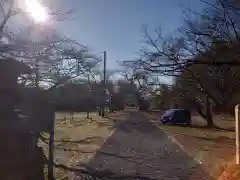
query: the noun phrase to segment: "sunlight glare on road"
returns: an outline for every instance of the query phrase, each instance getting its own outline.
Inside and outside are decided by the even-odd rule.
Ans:
[[[31,15],[34,20],[34,21],[38,22],[38,23],[47,21],[48,17],[48,14],[46,8],[40,4],[37,0],[25,0],[26,8],[27,8],[26,11]]]

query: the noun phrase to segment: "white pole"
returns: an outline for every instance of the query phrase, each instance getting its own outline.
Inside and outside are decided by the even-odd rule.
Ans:
[[[235,106],[235,119],[236,135],[236,164],[239,164],[240,162],[240,136],[239,132],[240,130],[239,115],[239,104]]]

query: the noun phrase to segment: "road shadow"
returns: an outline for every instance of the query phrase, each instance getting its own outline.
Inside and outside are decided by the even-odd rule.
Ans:
[[[209,128],[207,127],[209,126],[203,125],[197,125],[193,124],[189,125],[181,124],[166,124],[164,125],[175,126],[181,127],[192,128],[205,129]]]
[[[235,128],[234,127],[230,128],[225,128],[217,126],[214,127],[218,130],[230,132],[235,132]]]
[[[176,180],[193,180],[198,179],[205,180],[212,179],[203,169],[201,165],[200,165],[179,148],[180,147],[174,143],[159,129],[145,118],[141,113],[135,112],[130,112],[128,118],[128,119],[117,124],[115,132],[108,138],[104,144],[96,153],[94,157],[85,165],[97,171],[104,172],[108,172],[113,178],[107,178],[110,179],[153,179]],[[81,173],[76,173],[77,176],[81,176]]]
[[[217,126],[216,125],[212,127],[210,127],[206,125],[201,125],[193,124],[189,125],[181,124],[164,124],[166,125],[173,126],[184,127],[188,128],[203,129],[212,129],[218,131],[233,132],[235,132],[235,128],[225,128]]]
[[[209,141],[220,144],[229,145],[233,147],[235,147],[235,139],[229,138],[224,136],[220,136],[213,138],[204,137],[190,136],[192,137],[203,140],[208,141]]]

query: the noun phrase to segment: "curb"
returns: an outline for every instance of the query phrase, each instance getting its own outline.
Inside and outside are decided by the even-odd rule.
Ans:
[[[193,160],[197,162],[198,164],[203,165],[203,162],[199,159],[195,157],[185,148],[183,144],[182,144],[178,141],[173,136],[169,135],[163,130],[164,132],[171,141],[179,146],[183,152],[184,152],[189,156],[193,158]]]
[[[149,121],[152,123],[163,131],[164,133],[170,140],[181,148],[181,150],[189,156],[193,158],[194,161],[201,165],[205,164],[203,162],[203,161],[195,157],[185,148],[183,144],[182,144],[171,135],[165,131],[157,124],[155,124],[157,123],[153,121]]]
[[[176,140],[177,139],[167,133],[163,130],[163,131],[172,142],[177,144],[181,149],[182,151],[186,153],[189,157],[193,158],[194,161],[198,164],[203,167],[205,172],[211,177],[209,178],[215,179],[216,177],[212,174],[208,170],[204,168],[204,162],[202,160],[195,157],[185,148],[184,147],[180,142]]]

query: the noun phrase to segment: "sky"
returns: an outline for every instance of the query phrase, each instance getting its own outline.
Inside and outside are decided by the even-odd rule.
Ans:
[[[51,24],[51,22],[43,22],[48,25],[52,26],[62,32],[71,39],[78,41],[81,44],[88,46],[90,51],[94,54],[103,58],[103,51],[107,51],[107,69],[118,70],[122,68],[118,62],[125,60],[131,60],[139,57],[140,49],[144,46],[143,42],[144,38],[143,27],[146,24],[151,32],[157,28],[162,28],[164,36],[174,36],[177,32],[177,28],[181,27],[184,23],[183,5],[184,6],[200,12],[204,5],[200,0],[57,0],[53,1],[45,0],[26,0],[26,2],[39,2],[45,4],[42,2],[53,2],[52,6],[54,10],[58,9],[62,12],[72,9],[73,13],[69,15],[69,20]],[[33,9],[37,6],[30,3],[28,9],[32,15],[38,9]],[[19,7],[22,4],[22,0],[18,0]],[[15,20],[15,24],[23,21]],[[38,15],[43,13],[36,12]],[[167,82],[169,82],[169,78],[167,78]],[[31,17],[29,20],[32,21]]]
[[[95,53],[100,55],[105,49],[107,52],[107,68],[114,69],[118,69],[119,67],[118,61],[134,59],[138,56],[139,51],[143,45],[143,25],[147,24],[150,30],[156,28],[161,27],[166,35],[173,35],[178,27],[184,24],[183,23],[184,16],[182,12],[182,6],[189,6],[195,10],[201,10],[203,4],[198,0],[67,0],[61,0],[61,6],[67,8],[65,9],[73,8],[74,14],[71,15],[71,20],[63,22],[60,26],[60,30],[70,37],[87,46]]]

